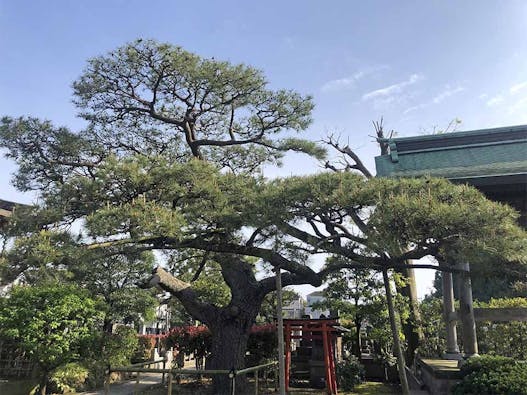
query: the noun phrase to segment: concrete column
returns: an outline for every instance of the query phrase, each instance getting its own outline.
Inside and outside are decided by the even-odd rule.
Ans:
[[[459,285],[460,317],[463,327],[463,342],[465,357],[478,356],[478,348],[476,332],[476,325],[474,316],[471,281],[469,272],[470,268],[468,263],[459,263],[456,268],[466,271],[459,274]]]
[[[442,356],[446,359],[458,360],[462,359],[457,342],[457,334],[456,321],[453,316],[455,312],[454,299],[453,282],[452,273],[448,272],[443,272],[442,275],[443,301],[443,315],[446,328],[446,353]]]

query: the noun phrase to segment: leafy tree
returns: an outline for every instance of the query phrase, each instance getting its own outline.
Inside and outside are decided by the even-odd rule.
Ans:
[[[11,248],[3,252],[2,257],[6,262],[0,266],[0,279],[4,284],[16,279],[25,284],[33,285],[51,282],[67,282],[79,285],[90,291],[91,296],[104,302],[105,319],[104,330],[111,333],[113,322],[138,323],[144,319],[151,319],[157,302],[153,290],[138,289],[137,285],[147,280],[153,266],[153,255],[147,252],[129,253],[118,255],[104,255],[96,251],[79,251],[77,241],[72,234],[62,233],[55,230],[42,229],[28,237],[11,237],[32,227],[24,221],[38,209],[34,207],[21,207],[17,218],[10,222],[6,230],[8,239],[13,239]]]
[[[56,241],[71,240],[75,258],[83,251],[109,256],[150,251],[209,251],[209,259],[221,267],[221,275],[231,292],[226,306],[203,301],[193,282],[184,281],[159,267],[150,282],[175,295],[191,316],[205,323],[212,333],[211,357],[206,364],[213,369],[242,368],[248,336],[265,295],[276,289],[274,277],[256,279],[254,257],[281,269],[283,286],[308,283],[318,287],[328,273],[345,268],[369,268],[383,272],[392,324],[394,307],[387,271],[408,266],[405,261],[456,250],[459,254],[481,249],[520,255],[523,235],[514,225],[514,210],[489,202],[475,190],[436,179],[404,180],[369,179],[348,173],[296,177],[270,182],[246,174],[263,163],[276,163],[286,149],[322,154],[315,144],[287,137],[291,131],[303,131],[310,123],[311,99],[293,92],[268,90],[262,74],[250,67],[205,59],[168,45],[148,41],[129,44],[109,54],[90,60],[84,73],[74,85],[76,102],[90,124],[87,130],[77,134],[36,119],[4,119],[0,131],[0,144],[20,166],[15,181],[18,188],[39,190],[42,203],[31,215],[15,214],[13,224],[24,223],[21,240],[28,243],[44,234]],[[304,263],[316,252],[346,257],[349,262],[329,265],[317,273]],[[86,231],[80,238],[71,236],[70,224],[82,220]],[[215,392],[224,394],[229,387],[226,378],[217,378]],[[45,267],[71,256],[58,249],[64,255],[52,256]],[[455,270],[443,264],[441,270]],[[199,264],[195,273],[204,272]]]
[[[371,321],[374,316],[380,315],[386,310],[385,305],[385,298],[383,294],[382,283],[377,272],[367,269],[344,269],[329,274],[327,280],[328,286],[324,291],[325,300],[315,303],[314,308],[328,309],[334,311],[338,311],[340,318],[352,320],[355,329],[352,349],[356,357],[361,360],[361,329],[366,321]],[[327,261],[328,265],[335,264],[342,257],[334,256]],[[380,297],[382,303],[377,303]]]
[[[443,314],[443,303],[442,299],[430,296],[426,296],[420,304],[420,308],[422,315],[422,328],[425,340],[420,344],[419,351],[419,356],[437,358],[442,357],[446,349],[446,333],[445,322]],[[480,342],[480,340],[478,336],[478,347]]]
[[[272,323],[276,322],[277,318],[277,292],[273,291],[265,296],[256,319],[256,322],[260,324],[265,323]],[[286,306],[292,302],[299,299],[300,295],[296,291],[289,289],[284,289],[282,292],[282,305]]]
[[[416,280],[414,270],[408,267],[401,267],[395,270],[400,275],[404,276],[406,280],[396,282],[396,291],[406,299],[410,318],[401,323],[406,340],[406,359],[408,364],[411,365],[417,349],[423,338],[420,326],[421,319],[418,304]],[[353,149],[347,144],[341,144],[338,138],[330,135],[325,142],[339,154],[335,164],[328,160],[325,164],[325,167],[336,172],[355,172],[362,175],[367,178],[371,178],[374,176],[367,168]],[[387,155],[389,152],[389,147],[388,140],[396,134],[393,130],[385,132],[383,118],[379,121],[374,121],[373,124],[381,155]],[[459,123],[457,120],[453,120],[445,130],[452,132]]]
[[[112,332],[113,323],[135,324],[136,327],[140,322],[153,320],[155,315],[155,307],[158,303],[155,293],[152,289],[145,290],[137,286],[146,280],[153,267],[153,255],[146,253],[114,255],[113,256],[91,259],[80,259],[67,268],[72,273],[70,281],[81,285],[90,291],[93,296],[102,299],[105,303],[105,311],[104,328],[105,332]]]
[[[366,178],[347,172],[277,180],[271,183],[268,201],[270,206],[277,208],[269,219],[283,235],[291,236],[304,245],[297,246],[312,253],[328,253],[347,258],[325,266],[321,274],[347,268],[370,268],[382,272],[401,379],[404,382],[404,362],[399,341],[392,291],[388,276],[388,270],[398,268],[431,268],[447,271],[458,270],[444,263],[442,256],[456,252],[459,256],[498,255],[525,261],[524,232],[515,223],[518,214],[510,207],[489,201],[475,189],[464,185],[454,185],[445,180],[429,178],[415,179],[394,179]],[[408,260],[419,259],[425,256],[439,257],[440,265],[422,264],[407,264]],[[306,232],[307,227],[311,227],[312,232]]]
[[[208,251],[181,250],[166,251],[167,263],[167,267],[173,275],[185,282],[191,283],[197,297],[200,301],[214,304],[218,306],[226,306],[231,298],[230,289],[222,279],[221,274],[221,267],[213,258]],[[171,298],[165,301],[170,305],[172,326],[186,326],[194,323],[193,317],[186,311],[184,307],[177,298]]]
[[[242,367],[248,333],[264,296],[275,288],[274,281],[254,279],[254,261],[243,258],[249,253],[234,256],[229,244],[240,240],[241,224],[237,208],[257,192],[251,190],[256,181],[233,175],[257,171],[262,163],[278,163],[286,150],[293,150],[320,156],[325,153],[315,144],[298,138],[290,133],[304,131],[311,121],[312,99],[291,91],[269,89],[262,73],[251,67],[203,58],[172,45],[139,40],[109,53],[89,60],[84,73],[74,84],[74,101],[89,124],[86,130],[75,133],[34,118],[3,119],[0,128],[0,144],[20,166],[14,182],[18,189],[39,191],[42,204],[19,214],[12,220],[19,245],[28,247],[13,250],[12,256],[28,254],[40,258],[35,251],[45,237],[48,254],[45,260],[27,261],[18,258],[17,273],[46,272],[49,268],[72,266],[81,254],[100,254],[100,258],[137,253],[147,250],[203,250],[213,239],[224,247],[213,252],[205,265],[214,260],[221,269],[221,275],[231,291],[230,301],[222,306],[203,302],[194,282],[175,287],[167,285],[165,277],[179,284],[181,280],[160,269],[160,285],[177,297],[193,317],[207,323],[213,334],[213,354],[208,363],[210,368]],[[86,225],[86,234],[72,236],[71,225],[80,222]],[[101,240],[105,241],[80,252],[75,249]],[[197,243],[184,246],[179,243],[191,236]],[[201,265],[194,268],[197,278],[204,272]],[[284,279],[284,284],[298,283],[299,279]],[[251,242],[263,236],[255,232]],[[272,255],[272,248],[259,255]],[[53,270],[52,275],[65,273]],[[224,172],[221,178],[218,169]]]
[[[498,257],[476,266],[471,272],[471,280],[473,287],[473,298],[481,302],[487,302],[494,298],[501,298],[520,297],[527,294],[527,267],[520,262],[507,262]],[[439,271],[435,276],[434,281],[434,289],[433,296],[438,297],[442,297],[443,293],[442,286],[442,275]],[[454,277],[454,293],[457,298],[458,288]]]
[[[13,339],[32,357],[42,371],[40,386],[40,393],[44,395],[46,391],[46,385],[51,372],[56,368],[66,363],[78,360],[81,353],[81,345],[91,337],[95,328],[100,325],[101,317],[94,300],[90,298],[87,292],[71,285],[54,285],[13,288],[8,296],[0,301],[0,336]]]

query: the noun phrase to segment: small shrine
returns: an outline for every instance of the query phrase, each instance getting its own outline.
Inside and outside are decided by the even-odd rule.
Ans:
[[[335,367],[337,362],[342,359],[342,341],[341,337],[343,332],[350,331],[340,326],[337,318],[321,319],[284,319],[285,355],[285,374],[286,392],[294,381],[293,376],[297,380],[309,380],[309,387],[326,387],[328,394],[337,394],[337,387]]]

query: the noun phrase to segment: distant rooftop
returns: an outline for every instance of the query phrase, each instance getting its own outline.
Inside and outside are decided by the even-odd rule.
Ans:
[[[11,216],[15,208],[15,206],[23,206],[22,204],[0,199],[0,226],[4,223],[5,223],[6,219]]]
[[[413,177],[423,175],[427,175],[443,177],[453,180],[473,179],[474,185],[478,183],[476,179],[480,179],[492,177],[501,177],[515,178],[521,183],[527,183],[527,125],[516,126],[432,135],[387,139],[390,150],[389,154],[376,157],[377,176],[400,177]]]
[[[0,209],[3,210],[11,212],[16,204],[16,203],[0,199]]]
[[[16,203],[0,199],[0,220],[8,217],[11,216],[13,210],[16,204]]]
[[[324,296],[324,291],[315,291],[313,292],[308,294],[307,296]]]
[[[491,199],[507,203],[516,208],[521,214],[520,223],[527,227],[527,125],[516,126],[411,137],[385,139],[389,146],[389,153],[375,158],[378,177],[415,177],[427,175],[446,178],[454,182],[474,185]]]

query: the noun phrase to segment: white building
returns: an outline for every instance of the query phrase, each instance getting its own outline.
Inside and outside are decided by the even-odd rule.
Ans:
[[[287,305],[282,307],[283,318],[288,319],[301,319],[304,315],[306,301],[300,296],[298,298],[292,301]]]
[[[151,322],[144,322],[140,325],[139,330],[139,334],[161,334],[166,332],[170,330],[170,317],[171,311],[167,304],[160,304],[156,309],[156,319]]]

